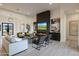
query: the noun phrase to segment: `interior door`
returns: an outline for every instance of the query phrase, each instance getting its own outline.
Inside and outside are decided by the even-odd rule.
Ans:
[[[69,24],[69,35],[70,39],[69,37],[70,41],[70,45],[76,47],[78,47],[79,43],[79,21],[70,21]]]
[[[78,22],[76,21],[70,21],[69,24],[69,35],[76,36],[78,36]]]

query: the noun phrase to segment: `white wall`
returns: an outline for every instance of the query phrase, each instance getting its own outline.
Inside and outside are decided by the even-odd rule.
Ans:
[[[23,24],[29,24],[31,27],[31,31],[29,32],[33,32],[33,28],[32,30],[33,26],[33,24],[34,18],[30,17],[31,16],[26,16],[18,14],[11,12],[3,10],[0,10],[0,23],[5,22],[9,22],[14,23],[14,28],[15,26],[14,30],[15,29],[14,33],[17,34],[15,33],[20,31],[20,26]],[[9,20],[9,18],[12,18],[12,20]]]
[[[60,8],[55,8],[57,9],[51,10],[51,19],[58,18],[60,17]]]
[[[33,31],[33,23],[35,20],[35,18],[34,17],[26,16],[12,12],[1,9],[0,10],[0,24],[1,26],[2,22],[7,23],[5,22],[9,23],[13,23],[14,25],[14,34],[16,37],[17,33],[18,32],[22,31],[21,26],[23,24],[29,24],[31,26],[31,30],[30,33],[34,32]],[[1,44],[1,40],[0,38],[0,42]],[[25,29],[25,31],[26,31],[26,30]],[[1,36],[0,35],[0,37],[1,37]]]
[[[67,21],[66,16],[64,9],[62,7],[60,10],[60,30],[61,38],[61,42],[66,42],[66,19]]]
[[[79,20],[79,13],[72,13],[74,14],[69,14],[67,17],[69,21],[78,20]]]

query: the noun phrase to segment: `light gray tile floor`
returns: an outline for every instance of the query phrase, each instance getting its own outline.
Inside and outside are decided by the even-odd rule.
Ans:
[[[28,50],[26,50],[20,53],[15,55],[16,56],[79,56],[79,52],[69,47],[64,43],[61,43],[57,41],[54,41],[45,47],[41,47],[40,50],[40,51],[35,49],[35,47],[34,49],[30,43]]]

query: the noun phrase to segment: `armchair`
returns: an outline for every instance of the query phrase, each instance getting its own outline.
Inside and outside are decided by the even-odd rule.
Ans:
[[[46,40],[46,36],[38,37],[39,36],[35,37],[34,36],[32,43],[38,46],[35,46],[37,47],[31,46],[38,50],[40,50],[40,48],[44,43],[45,38]]]

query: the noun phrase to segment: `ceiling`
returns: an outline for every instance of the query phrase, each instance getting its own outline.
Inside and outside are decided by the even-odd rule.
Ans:
[[[32,16],[36,15],[38,13],[42,12],[46,10],[55,10],[53,9],[57,8],[61,6],[65,6],[63,7],[67,10],[65,11],[69,13],[70,12],[71,12],[70,8],[71,9],[73,10],[79,8],[79,6],[78,8],[79,4],[65,4],[67,3],[63,4],[59,4],[55,3],[51,4],[47,3],[4,3],[6,4],[3,3],[1,7],[0,5],[0,9],[1,8],[11,11],[16,12],[20,14]],[[75,9],[73,9],[73,8],[74,8]],[[70,10],[70,11],[69,12],[69,10]],[[73,12],[74,11],[72,11],[72,12]]]
[[[48,3],[7,3],[5,4],[4,4],[0,7],[11,11],[12,11],[20,13],[26,15],[34,16],[35,15],[38,13],[42,12],[43,11],[53,9],[58,7],[59,5],[60,4],[55,4],[51,5]]]

